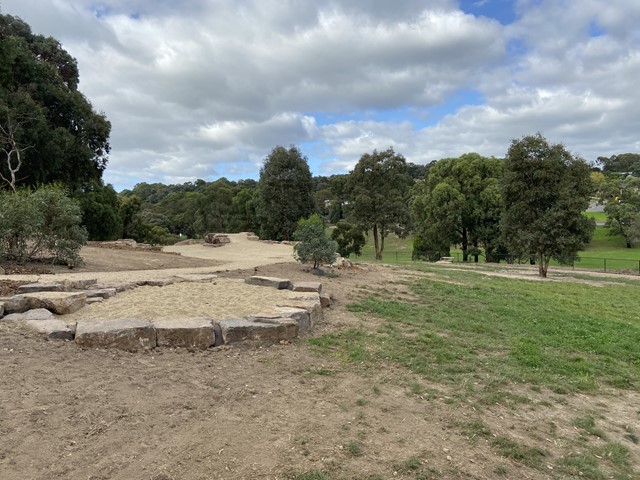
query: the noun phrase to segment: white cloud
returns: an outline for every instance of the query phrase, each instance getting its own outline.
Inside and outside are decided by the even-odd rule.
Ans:
[[[318,3],[307,0],[184,1],[116,0],[4,0],[3,12],[22,16],[36,31],[58,38],[79,63],[82,90],[98,110],[104,111],[113,124],[111,161],[104,178],[121,186],[141,180],[170,182],[223,175],[257,176],[260,162],[274,145],[313,144],[313,157],[319,160],[317,174],[350,169],[362,153],[391,146],[414,162],[425,162],[470,151],[502,157],[512,138],[539,131],[590,158],[639,148],[637,137],[640,94],[635,84],[640,76],[640,4],[635,0],[517,0],[518,21],[505,27],[491,19],[464,14],[453,0],[427,1],[413,0],[355,2],[342,0]],[[462,90],[482,93],[483,105],[462,105],[453,111],[441,110],[449,98]],[[436,123],[423,128],[415,119],[435,117]],[[404,120],[386,112],[412,111]]]

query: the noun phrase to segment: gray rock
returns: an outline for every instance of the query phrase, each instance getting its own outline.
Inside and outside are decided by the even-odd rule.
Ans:
[[[128,282],[128,283],[119,284],[114,287],[115,288],[117,293],[119,293],[137,288],[138,286],[137,284],[132,282]]]
[[[245,283],[253,285],[265,286],[272,287],[278,289],[289,289],[291,286],[291,281],[287,279],[282,279],[273,277],[257,276],[253,276],[245,279]]]
[[[292,287],[293,292],[313,292],[320,293],[322,290],[322,284],[319,282],[305,281],[307,282],[293,282]]]
[[[84,290],[88,288],[97,284],[97,279],[81,279],[77,280],[65,280],[62,282],[65,288],[65,291],[78,290]]]
[[[309,328],[312,328],[315,324],[323,319],[323,316],[321,303],[318,297],[314,299],[300,300],[289,300],[278,302],[277,307],[286,307],[298,309],[304,309],[308,314],[310,323]],[[301,329],[301,333],[305,330]]]
[[[100,297],[90,297],[92,298],[87,298],[86,303],[86,305],[88,305],[96,303],[102,303],[104,300],[104,298]]]
[[[33,293],[40,292],[59,292],[64,291],[64,285],[60,283],[34,283],[28,284],[20,285],[17,290],[19,294]]]
[[[321,303],[322,308],[326,308],[330,307],[331,303],[331,299],[329,294],[324,293],[320,293],[322,294],[319,294],[319,299]]]
[[[64,321],[57,319],[51,319],[49,320],[25,320],[25,324],[34,330],[45,335],[48,340],[74,340],[74,332]]]
[[[53,314],[49,310],[43,309],[36,309],[21,313],[15,313],[7,315],[1,320],[5,321],[46,321],[54,319]]]
[[[25,295],[30,309],[45,308],[57,314],[63,315],[73,313],[86,305],[86,293],[62,292],[41,292],[39,293],[31,293]]]
[[[206,317],[191,318],[157,319],[152,322],[156,330],[158,347],[165,347],[195,349],[207,349],[215,344],[215,336],[213,324],[211,319]]]
[[[103,299],[107,299],[115,296],[117,292],[115,288],[103,288],[99,289],[89,289],[84,291],[88,299],[99,297]]]
[[[247,235],[247,240],[252,241],[258,241],[260,240],[259,236],[253,235]]]
[[[277,343],[282,340],[292,340],[298,336],[298,325],[293,319],[284,319],[277,323],[263,323],[251,321],[243,318],[230,318],[219,321],[223,339],[225,344],[247,341],[262,345],[271,345]]]
[[[25,296],[21,295],[17,295],[10,297],[4,297],[0,298],[0,300],[4,306],[4,314],[21,313],[27,311],[29,308],[28,302]]]
[[[77,322],[75,338],[76,344],[83,348],[115,348],[128,351],[148,350],[156,347],[157,343],[156,331],[151,322],[138,319],[82,319]]]
[[[138,286],[156,286],[161,287],[173,284],[175,282],[171,280],[139,280],[134,283]]]
[[[4,302],[0,302],[0,318],[2,318],[4,314]]]

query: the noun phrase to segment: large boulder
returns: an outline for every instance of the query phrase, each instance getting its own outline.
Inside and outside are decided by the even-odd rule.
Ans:
[[[25,296],[21,295],[17,295],[10,297],[1,297],[0,300],[4,307],[4,314],[19,313],[25,312],[29,309],[29,305],[27,300]]]
[[[297,300],[295,299],[282,301],[277,303],[277,307],[282,307],[300,309],[304,309],[308,314],[310,323],[309,328],[312,328],[315,324],[323,319],[322,306],[318,297],[314,299],[305,299]]]
[[[74,340],[74,331],[63,321],[59,319],[51,319],[49,320],[25,320],[25,324],[32,329],[42,334],[44,334],[47,340]]]
[[[310,315],[306,309],[286,306],[284,307],[277,307],[267,310],[255,315],[248,316],[247,319],[254,322],[272,324],[288,323],[292,319],[298,326],[298,333],[303,333],[309,330],[312,326]]]
[[[78,345],[83,348],[115,348],[128,351],[148,350],[156,347],[157,341],[156,330],[150,321],[135,319],[82,319],[77,322],[75,340]]]
[[[30,310],[20,313],[14,313],[7,315],[3,318],[3,321],[47,321],[55,319],[53,315],[49,310],[41,308]]]
[[[90,289],[84,291],[88,299],[98,298],[107,299],[115,296],[117,292],[115,288],[101,288],[99,289]]]
[[[152,322],[156,330],[158,347],[165,347],[195,349],[207,349],[215,344],[215,338],[214,327],[211,319],[206,317],[197,317],[193,318],[183,318],[157,319]]]
[[[70,314],[75,312],[85,306],[87,296],[85,293],[63,292],[41,292],[39,293],[32,293],[24,295],[27,300],[30,309],[44,308],[60,315]]]
[[[244,318],[231,318],[218,321],[220,327],[223,339],[225,344],[247,341],[261,345],[271,345],[279,342],[283,340],[288,341],[295,339],[299,331],[297,321],[290,319],[283,319],[275,323],[265,323],[252,321]]]
[[[291,281],[287,279],[283,279],[279,278],[262,276],[253,276],[245,279],[245,283],[253,285],[266,286],[278,289],[289,289],[291,286]]]

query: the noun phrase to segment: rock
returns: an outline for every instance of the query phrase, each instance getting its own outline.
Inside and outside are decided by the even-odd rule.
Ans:
[[[0,275],[5,275],[5,270],[4,268],[0,266]]]
[[[90,289],[84,291],[88,299],[99,297],[103,299],[107,299],[115,296],[117,292],[115,288],[103,288],[99,289]]]
[[[66,291],[77,290],[83,290],[87,289],[91,286],[97,285],[97,279],[80,279],[78,280],[65,280],[62,282]]]
[[[64,292],[41,292],[39,293],[31,293],[25,295],[30,309],[46,308],[54,313],[62,315],[74,313],[76,311],[85,306],[87,297],[85,293]]]
[[[49,320],[25,320],[25,324],[37,332],[45,334],[48,340],[74,340],[74,332],[64,321],[57,319],[51,319]]]
[[[283,279],[272,277],[257,276],[253,276],[245,279],[245,283],[253,285],[265,286],[272,287],[278,289],[289,289],[291,285],[291,281],[287,279]]]
[[[137,288],[138,286],[137,284],[132,282],[127,282],[129,283],[126,283],[115,285],[116,292],[119,293]]]
[[[271,345],[277,343],[281,340],[291,340],[297,337],[298,333],[298,325],[293,319],[284,319],[277,323],[265,323],[255,322],[242,318],[231,318],[218,321],[225,344],[246,341],[250,341],[262,345]]]
[[[298,333],[302,333],[308,331],[311,327],[310,315],[308,311],[302,308],[288,307],[275,307],[275,308],[259,313],[259,314],[246,317],[247,320],[254,322],[272,324],[277,325],[283,323],[287,323],[292,319],[298,326]]]
[[[4,314],[4,302],[0,302],[0,318],[2,318]]]
[[[156,331],[151,322],[138,319],[82,319],[77,322],[75,340],[78,345],[83,348],[115,348],[128,351],[148,350],[156,347],[157,341]]]
[[[176,278],[182,281],[193,282],[210,282],[218,278],[218,275],[212,274],[192,274],[186,273],[188,274],[182,274],[176,275]]]
[[[175,282],[171,280],[139,280],[134,283],[138,286],[153,286],[162,287],[173,284]]]
[[[16,295],[11,297],[4,297],[0,299],[4,306],[4,314],[21,313],[27,311],[29,308],[28,302],[25,296],[21,295]]]
[[[224,340],[223,339],[222,333],[220,325],[216,323],[215,325],[214,323],[214,331],[215,341],[214,346],[217,347],[222,345]]]
[[[258,236],[254,235],[247,235],[247,240],[252,241],[258,241],[261,239]]]
[[[312,328],[315,324],[323,319],[322,307],[319,298],[309,300],[289,300],[277,303],[277,307],[285,307],[297,309],[304,309],[308,314],[310,323],[309,328]],[[300,333],[306,331],[301,328]]]
[[[194,318],[157,319],[152,322],[156,330],[158,347],[170,347],[174,348],[178,347],[190,349],[207,349],[215,344],[215,336],[213,324],[211,319],[206,317],[198,317]]]
[[[86,303],[86,305],[90,305],[96,303],[102,303],[104,300],[104,298],[100,297],[90,297],[92,298],[87,298]]]
[[[295,292],[313,292],[320,293],[322,289],[322,284],[319,282],[312,282],[293,282],[292,289]]]
[[[321,293],[320,295],[319,293],[319,298],[321,305],[322,308],[326,308],[330,307],[331,303],[331,299],[330,295],[325,293]]]
[[[228,235],[224,234],[212,233],[207,233],[204,237],[204,241],[206,245],[222,245],[230,243],[230,239],[229,239]]]
[[[310,270],[311,274],[318,276],[324,276],[325,274],[325,272],[321,269],[315,268],[313,268]]]
[[[19,294],[33,293],[40,292],[59,292],[64,291],[64,285],[61,283],[34,283],[28,284],[20,285],[17,290]]]

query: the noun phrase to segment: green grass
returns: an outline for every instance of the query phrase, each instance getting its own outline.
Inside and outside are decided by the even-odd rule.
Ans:
[[[588,218],[592,218],[597,222],[606,222],[607,220],[607,214],[604,212],[583,212],[583,215],[587,217]]]
[[[488,278],[473,272],[447,271],[447,279],[461,285],[422,279],[411,286],[419,300],[415,303],[399,302],[380,292],[351,305],[348,309],[362,316],[363,324],[358,328],[340,331],[310,340],[313,345],[348,362],[374,365],[379,362],[394,362],[428,379],[452,385],[467,385],[473,390],[473,383],[485,384],[484,390],[476,394],[478,401],[511,405],[526,403],[527,399],[500,390],[502,385],[517,381],[544,387],[556,392],[597,391],[602,385],[640,390],[640,298],[631,287],[614,285],[597,287],[582,284],[534,282],[500,278]],[[383,323],[374,330],[365,325],[370,315],[382,319]],[[441,275],[443,270],[417,263],[420,268]]]

